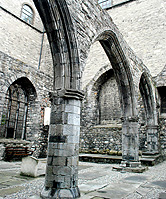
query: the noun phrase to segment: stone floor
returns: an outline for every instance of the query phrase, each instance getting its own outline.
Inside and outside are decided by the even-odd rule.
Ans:
[[[79,186],[81,193],[81,199],[145,199],[166,199],[166,161],[152,167],[149,167],[148,171],[140,174],[137,173],[119,172],[112,170],[112,166],[118,166],[114,164],[98,164],[94,163],[80,162],[79,169]],[[8,162],[0,161],[0,199],[4,198],[7,199],[39,199],[40,192],[44,184],[44,177],[32,178],[19,175],[21,162]]]

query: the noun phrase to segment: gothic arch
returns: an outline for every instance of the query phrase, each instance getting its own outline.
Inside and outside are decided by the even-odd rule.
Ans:
[[[54,76],[53,88],[54,92],[50,94],[51,106],[51,116],[48,149],[48,158],[53,160],[50,162],[46,161],[48,166],[46,171],[48,175],[46,175],[45,186],[41,194],[42,196],[46,195],[49,197],[63,198],[63,195],[70,198],[76,198],[80,196],[77,180],[78,178],[78,167],[79,139],[80,125],[79,127],[80,113],[80,99],[82,99],[83,95],[80,91],[80,68],[78,50],[75,35],[75,31],[68,8],[68,6],[65,0],[37,0],[33,0],[40,15],[47,33],[52,55]],[[52,148],[54,143],[59,147],[59,142],[65,151],[61,147],[56,149],[57,153],[54,153]],[[65,163],[61,166],[59,161],[54,163],[53,159],[64,159]],[[65,180],[59,180],[63,171],[65,174]],[[51,179],[49,174],[50,174],[56,178]],[[60,167],[54,166],[59,164]],[[57,173],[57,176],[54,171],[55,169]],[[51,173],[49,168],[53,171]]]
[[[80,89],[80,76],[79,61],[77,45],[73,24],[71,18],[66,1],[57,0],[53,1],[45,0],[42,1],[38,0],[34,0],[34,2],[43,22],[45,28],[47,32],[48,39],[49,41],[52,54],[54,70],[54,80],[53,89]]]
[[[133,82],[132,75],[127,59],[121,47],[117,37],[115,33],[112,31],[105,31],[96,39],[100,42],[106,53],[109,59],[113,69],[115,75],[119,90],[121,106],[122,110],[122,117],[137,117],[136,103],[135,96],[134,86]]]
[[[150,124],[157,125],[157,121],[156,108],[155,95],[152,88],[152,84],[147,74],[147,73],[143,72],[145,73],[142,73],[140,80],[139,86],[140,90],[142,96],[145,109],[146,113],[147,120],[147,124]]]
[[[41,194],[45,198],[54,197],[59,198],[63,198],[64,195],[70,198],[76,198],[80,196],[77,179],[78,171],[78,160],[80,116],[80,101],[83,97],[80,91],[80,67],[85,64],[85,59],[87,54],[86,49],[91,45],[93,38],[86,32],[89,25],[87,20],[81,22],[86,24],[85,30],[80,25],[73,13],[73,18],[79,30],[77,31],[74,26],[68,9],[68,5],[73,6],[70,2],[63,0],[34,0],[37,10],[38,10],[46,30],[51,49],[54,68],[54,76],[53,93],[50,97],[52,102],[51,117],[49,141],[48,147],[47,172],[45,183],[45,186]],[[119,87],[122,110],[122,118],[123,122],[122,129],[123,134],[122,138],[123,142],[123,160],[130,166],[130,162],[134,162],[139,165],[138,152],[138,134],[137,105],[135,99],[135,89],[129,64],[121,47],[116,35],[113,31],[104,31],[97,39],[103,47],[113,67],[117,82]],[[106,24],[112,30],[118,31],[111,20],[106,13],[100,12],[101,16],[99,20],[92,16],[91,19],[95,21],[94,27],[89,28],[94,30],[95,34],[97,29],[103,28]],[[79,48],[81,52],[78,57],[78,49],[75,34],[80,38]],[[82,6],[79,6],[76,15],[79,15],[83,10]],[[65,181],[60,179],[62,171],[65,176]],[[63,165],[59,162],[60,158],[64,160]],[[96,10],[96,11],[100,11],[99,4]],[[60,142],[62,148],[57,148]],[[76,4],[80,4],[80,2],[76,2]]]
[[[135,89],[129,62],[128,61],[115,33],[112,31],[106,31],[99,35],[96,40],[100,41],[100,42],[106,53],[109,59],[113,69],[118,86],[121,106],[122,114],[122,158],[126,163],[126,165],[130,165],[130,162],[134,161],[138,163],[139,162],[138,151],[139,146],[138,141],[138,123],[137,104],[135,94]]]
[[[153,89],[152,83],[147,73],[145,71],[141,76],[139,85],[140,91],[142,97],[145,110],[146,117],[147,133],[147,148],[148,152],[154,153],[158,153],[158,123],[156,106],[155,93],[155,92]]]

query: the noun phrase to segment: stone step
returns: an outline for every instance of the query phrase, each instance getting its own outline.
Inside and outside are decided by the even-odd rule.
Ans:
[[[155,155],[151,154],[151,155],[147,153],[148,154],[142,155],[142,157],[140,159],[141,163],[148,166],[153,166],[158,163],[160,162],[161,155],[159,154],[153,154]]]
[[[82,161],[88,162],[103,163],[117,163],[117,164],[121,163],[122,159],[122,156],[110,155],[94,154],[79,154],[79,160]],[[144,156],[140,157],[141,164],[148,166],[152,166],[158,163],[158,160],[160,157],[159,153],[158,155],[152,156],[148,155],[150,156]]]
[[[99,154],[79,154],[79,160],[82,161],[88,162],[103,163],[121,163],[122,159],[122,156],[105,155]]]

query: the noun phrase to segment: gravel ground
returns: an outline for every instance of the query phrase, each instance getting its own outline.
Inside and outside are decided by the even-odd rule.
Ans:
[[[136,173],[121,172],[113,171],[111,167],[116,165],[114,164],[101,164],[81,162],[80,164],[81,166],[81,170],[79,170],[79,187],[90,184],[89,185],[92,189],[94,184],[95,185],[99,185],[99,189],[100,191],[103,187],[106,188],[113,183],[120,183],[128,177],[137,176],[143,177],[149,180],[143,181],[141,185],[132,193],[130,193],[123,199],[157,199],[159,198],[159,194],[163,192],[166,193],[166,186],[165,188],[166,181],[166,161],[152,167],[149,167],[148,171],[145,172],[140,174]],[[14,194],[3,197],[5,199],[23,199],[34,198],[31,196],[39,196],[42,189],[44,185],[44,177],[40,177],[40,178],[35,179],[24,184],[18,185],[23,188],[22,190]],[[162,186],[155,185],[155,182],[159,182],[157,181],[161,181],[165,182],[165,184]],[[86,195],[88,192],[85,194],[84,192],[82,197],[80,198],[84,198],[86,199]],[[90,192],[92,193],[97,190],[95,190],[95,189]],[[89,177],[91,173],[92,177]],[[12,188],[16,186],[14,186],[9,187]],[[88,195],[87,195],[87,199],[88,199]]]

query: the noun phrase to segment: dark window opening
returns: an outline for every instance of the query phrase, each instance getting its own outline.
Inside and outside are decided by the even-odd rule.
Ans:
[[[166,87],[164,86],[162,87],[158,87],[158,91],[160,96],[160,104],[161,102],[160,111],[162,113],[166,113]]]
[[[27,96],[25,92],[22,88],[21,85],[15,84],[14,84],[9,87],[6,98],[6,102],[4,106],[3,117],[3,124],[1,121],[1,126],[3,127],[4,137],[8,138],[12,138],[16,139],[17,138],[21,139],[25,139],[26,124],[27,108],[28,104],[27,100]]]

